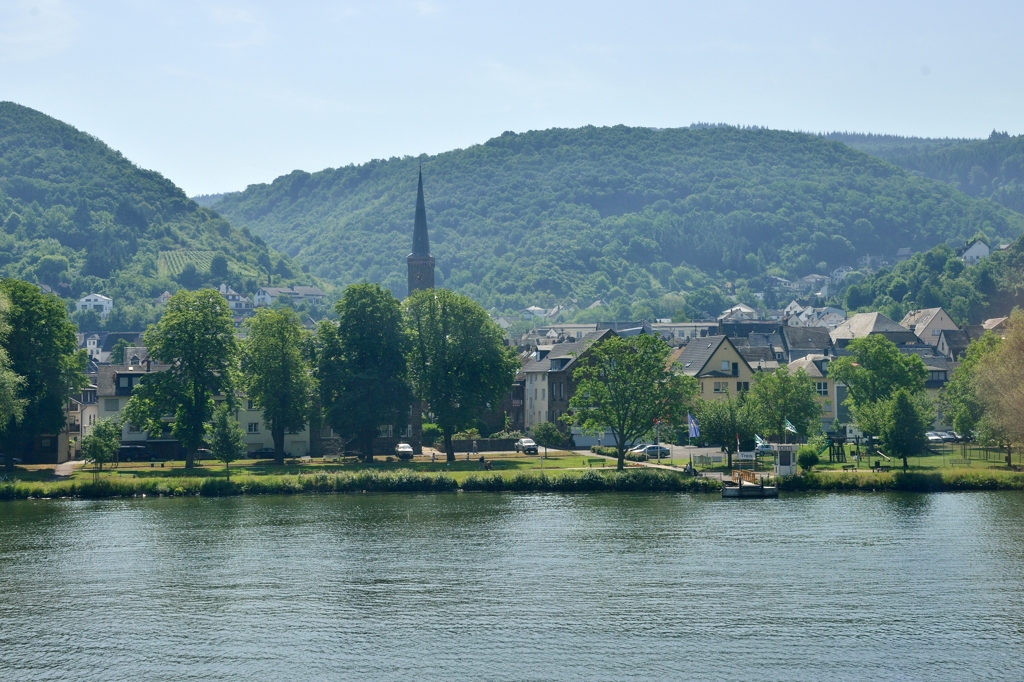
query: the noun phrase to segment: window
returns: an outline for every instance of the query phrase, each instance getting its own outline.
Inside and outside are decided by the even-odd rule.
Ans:
[[[259,422],[249,422],[247,428],[247,432],[250,434],[254,434],[259,433]]]
[[[941,330],[937,329],[933,329],[932,331],[931,329],[931,335],[934,336],[939,336]]]
[[[140,428],[135,425],[129,422],[127,426],[128,426],[128,433],[140,433]]]
[[[736,381],[736,391],[738,392],[749,391],[749,382],[742,382]]]
[[[946,381],[947,377],[946,371],[929,371],[929,381]]]
[[[546,389],[541,389],[541,400],[546,399]]]
[[[827,382],[816,382],[816,389],[819,396],[825,397],[829,397],[829,390]]]
[[[116,398],[108,398],[104,400],[104,410],[110,412],[117,412],[119,409],[119,400]]]
[[[121,388],[126,388],[130,387],[131,383],[130,382],[130,378],[126,376],[119,376],[118,379],[118,386]]]
[[[728,391],[728,382],[713,382],[713,393],[722,393]]]
[[[730,371],[731,367],[729,361],[722,361],[721,364],[721,371],[725,371],[726,372]]]
[[[255,409],[254,401],[252,399],[248,399],[247,402],[247,410],[251,411]]]

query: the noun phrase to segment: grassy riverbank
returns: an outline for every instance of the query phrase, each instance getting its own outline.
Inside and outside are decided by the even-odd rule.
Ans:
[[[937,492],[980,490],[1024,490],[1024,474],[1001,469],[958,469],[950,468],[931,472],[891,472],[875,473],[868,471],[835,473],[831,472],[813,473],[795,477],[789,477],[780,481],[780,489],[786,491],[882,491]]]
[[[320,493],[401,492],[502,491],[531,492],[676,491],[706,492],[721,489],[717,481],[691,478],[669,471],[635,469],[622,472],[607,469],[590,471],[521,472],[514,471],[471,474],[459,481],[453,475],[422,473],[411,471],[369,471],[258,476],[240,475],[231,479],[207,477],[141,478],[120,476],[59,481],[19,481],[0,484],[0,500],[65,497],[88,498],[147,496],[212,496]]]

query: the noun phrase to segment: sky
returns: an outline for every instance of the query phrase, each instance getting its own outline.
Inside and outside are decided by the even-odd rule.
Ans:
[[[588,125],[675,127],[701,122],[719,122],[803,131],[850,131],[938,137],[983,137],[993,130],[1024,134],[1024,2],[806,2],[678,1],[673,2],[377,0],[373,2],[194,2],[187,0],[0,0],[0,98],[32,107],[98,137],[142,167],[159,171],[192,195],[237,190],[299,169],[311,171],[394,156],[432,154],[481,143],[504,132]]]

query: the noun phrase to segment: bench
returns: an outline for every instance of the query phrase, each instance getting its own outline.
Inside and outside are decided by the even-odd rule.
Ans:
[[[856,469],[856,465],[843,465],[842,468],[843,471],[851,471]]]
[[[970,459],[954,458],[950,458],[949,462],[951,466],[970,466]]]
[[[875,472],[889,472],[891,467],[886,465],[882,465],[884,466],[879,466],[872,469]]]

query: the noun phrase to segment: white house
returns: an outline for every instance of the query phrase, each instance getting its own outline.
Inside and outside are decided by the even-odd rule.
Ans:
[[[101,319],[105,319],[111,311],[113,306],[113,299],[100,294],[90,294],[77,301],[77,310],[81,312],[88,311],[92,311],[97,313]]]
[[[744,304],[738,304],[722,312],[718,318],[719,321],[727,321],[754,320],[758,319],[758,314],[756,310]]]
[[[961,260],[967,265],[974,265],[991,254],[989,245],[979,239],[967,244],[959,253]]]
[[[842,282],[851,272],[855,272],[853,268],[849,266],[841,266],[831,271],[831,278],[834,283]]]
[[[233,315],[247,315],[252,314],[254,306],[252,299],[246,296],[240,294],[225,284],[221,284],[219,288],[219,292],[227,301]]]

